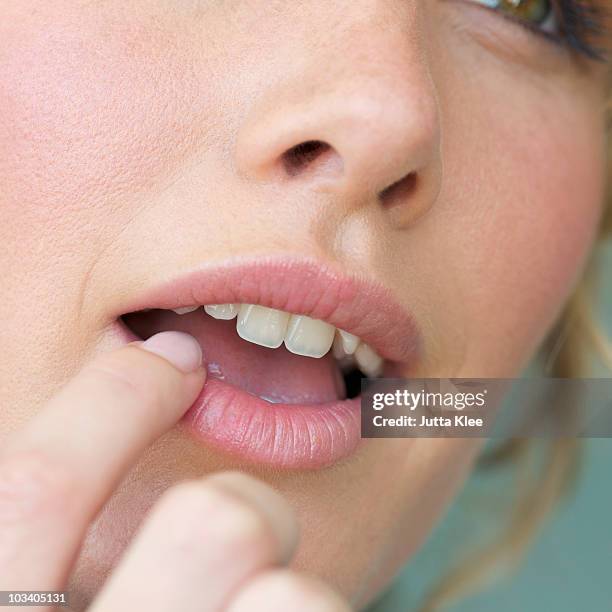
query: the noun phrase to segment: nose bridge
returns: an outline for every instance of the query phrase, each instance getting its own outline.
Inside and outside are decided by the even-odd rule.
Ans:
[[[403,20],[399,25],[376,15],[343,32],[340,38],[312,53],[312,60],[295,72],[289,66],[285,74],[276,75],[274,86],[266,86],[259,92],[238,133],[235,152],[236,167],[240,173],[259,180],[280,180],[287,175],[286,154],[306,145],[320,144],[317,154],[329,162],[331,154],[333,163],[320,163],[319,172],[338,191],[358,193],[370,192],[379,193],[411,173],[422,173],[438,160],[440,141],[440,123],[436,88],[430,72],[418,11],[413,9],[399,15],[396,8],[394,18]],[[313,180],[317,173],[304,173],[304,180]]]

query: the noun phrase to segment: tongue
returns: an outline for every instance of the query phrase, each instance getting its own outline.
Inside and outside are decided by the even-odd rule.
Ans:
[[[184,315],[179,315],[167,310],[154,310],[126,315],[123,319],[136,334],[145,339],[158,332],[172,330],[185,331],[197,338],[201,345],[210,376],[223,380],[252,394],[274,403],[317,404],[343,399],[345,395],[344,384],[337,364],[331,353],[320,359],[315,359],[296,355],[287,351],[283,345],[277,349],[268,349],[243,340],[236,334],[236,320],[229,321],[215,320],[200,310]]]

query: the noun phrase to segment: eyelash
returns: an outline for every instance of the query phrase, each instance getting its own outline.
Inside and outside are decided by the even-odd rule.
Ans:
[[[604,62],[608,61],[607,49],[596,46],[595,39],[600,39],[604,41],[612,34],[606,26],[606,19],[612,15],[602,7],[595,6],[595,0],[551,0],[552,8],[557,26],[557,32],[551,32],[544,30],[540,26],[528,22],[520,18],[492,7],[491,10],[499,12],[501,16],[554,43],[565,47],[576,53],[598,61]]]

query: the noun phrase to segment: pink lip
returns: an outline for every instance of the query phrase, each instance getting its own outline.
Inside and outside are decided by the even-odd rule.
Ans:
[[[267,258],[248,262],[235,260],[222,266],[209,265],[145,291],[115,316],[148,308],[173,309],[197,304],[254,303],[322,320],[358,336],[388,361],[404,364],[415,361],[420,345],[420,336],[414,321],[387,289],[362,277],[350,276],[309,260]],[[194,436],[205,443],[250,461],[288,468],[311,469],[327,466],[347,456],[358,447],[360,440],[359,398],[315,405],[273,404],[211,377],[200,395],[183,418],[183,422]],[[121,334],[127,342],[136,339],[127,327],[121,323]]]

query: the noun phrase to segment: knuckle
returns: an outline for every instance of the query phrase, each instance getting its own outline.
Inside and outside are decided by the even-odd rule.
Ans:
[[[255,558],[263,562],[273,558],[276,546],[272,531],[265,518],[246,503],[231,496],[213,487],[195,481],[177,485],[165,493],[160,503],[160,513],[164,513],[164,525],[173,524],[173,536],[177,545],[184,549],[195,548],[200,549],[204,543],[208,549],[217,551],[217,556],[227,557]]]
[[[78,488],[78,483],[68,466],[61,464],[45,454],[34,451],[18,453],[4,459],[0,465],[0,524],[4,525],[24,521],[33,520],[41,516],[67,515],[73,506]]]

